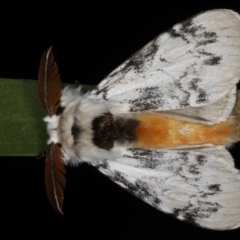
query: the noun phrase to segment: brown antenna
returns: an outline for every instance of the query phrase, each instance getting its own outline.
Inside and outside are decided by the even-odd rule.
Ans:
[[[39,70],[38,79],[38,86],[41,103],[49,116],[56,114],[59,104],[62,90],[61,81],[58,71],[58,68],[54,60],[54,57],[52,51],[52,47],[51,47],[45,51],[41,59]],[[48,198],[50,202],[54,209],[63,215],[62,209],[63,205],[64,193],[64,189],[66,182],[65,173],[65,168],[63,163],[61,159],[62,155],[61,150],[58,144],[52,143],[46,154],[45,171],[45,185]]]

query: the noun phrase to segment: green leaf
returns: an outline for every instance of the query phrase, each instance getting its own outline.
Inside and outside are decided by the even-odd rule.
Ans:
[[[14,79],[6,79],[0,78],[0,156],[35,156],[43,152],[47,149],[47,143],[48,136],[46,132],[46,126],[42,119],[46,116],[46,114],[39,100],[38,85],[36,80]],[[94,86],[86,85],[82,87],[84,91],[91,90]]]

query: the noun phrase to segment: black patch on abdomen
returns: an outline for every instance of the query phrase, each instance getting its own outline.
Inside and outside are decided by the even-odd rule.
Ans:
[[[116,139],[117,130],[114,124],[114,122],[113,115],[110,113],[104,113],[104,114],[100,116],[95,118],[92,123],[93,135],[93,141],[95,145],[99,147],[104,149],[109,150],[113,147],[114,142]]]
[[[135,119],[132,118],[128,119],[121,118],[117,118],[114,123],[118,131],[117,137],[116,140],[121,143],[128,142],[132,142],[136,140],[136,135],[135,131],[138,125],[139,125],[139,121]]]
[[[118,118],[115,121],[112,114],[108,112],[100,116],[95,118],[92,122],[93,136],[93,143],[100,148],[107,149],[105,150],[110,150],[114,145],[114,141],[117,141],[121,143],[134,141],[136,139],[135,130],[139,123],[140,122],[134,119],[130,119]]]

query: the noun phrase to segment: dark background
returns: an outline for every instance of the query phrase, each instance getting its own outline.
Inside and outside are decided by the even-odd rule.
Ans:
[[[148,1],[130,6],[130,3],[116,2],[109,4],[96,4],[92,2],[88,4],[71,5],[70,3],[51,5],[32,1],[31,5],[15,4],[0,4],[0,77],[31,79],[37,79],[39,62],[42,54],[49,46],[53,45],[54,54],[60,70],[61,77],[63,82],[74,83],[76,79],[83,84],[98,84],[108,73],[114,69],[132,54],[159,34],[169,28],[174,24],[202,11],[217,8],[227,8],[232,9],[240,13],[240,3],[236,1],[212,1],[193,1],[189,5],[180,0],[177,4],[172,1],[159,1],[155,4]],[[47,232],[53,233],[55,237],[59,235],[67,234],[69,238],[90,239],[94,236],[107,239],[140,239],[144,236],[153,239],[171,238],[175,236],[186,239],[199,239],[205,237],[215,239],[235,239],[240,236],[240,230],[226,231],[213,231],[199,228],[175,219],[149,206],[131,195],[109,180],[95,169],[84,164],[76,168],[67,167],[67,186],[65,191],[64,216],[60,215],[52,209],[47,199],[44,186],[44,158],[39,159],[19,156],[14,158],[0,157],[0,164],[0,231],[7,229],[9,236],[13,233],[19,236],[32,236],[33,240],[41,232],[48,236]],[[234,156],[236,161],[239,161],[238,145],[230,151]],[[240,163],[236,163],[239,168]]]

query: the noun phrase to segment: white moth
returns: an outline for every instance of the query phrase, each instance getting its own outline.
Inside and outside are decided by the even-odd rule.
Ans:
[[[69,87],[64,88],[61,94],[60,105],[63,110],[61,114],[52,113],[44,119],[50,136],[49,143],[55,144],[61,144],[62,160],[67,164],[77,165],[83,162],[87,162],[109,177],[113,181],[150,205],[181,220],[187,221],[205,228],[220,230],[236,228],[240,226],[240,178],[239,171],[235,169],[233,160],[226,147],[237,141],[234,128],[238,120],[233,116],[232,111],[236,102],[236,86],[240,77],[240,18],[238,14],[230,10],[221,9],[204,12],[182,23],[176,25],[169,31],[160,35],[136,53],[105,78],[97,87],[87,94],[82,94],[80,88],[73,89]],[[53,147],[50,158],[54,160],[56,154]],[[54,190],[54,195],[57,201],[57,190]]]

